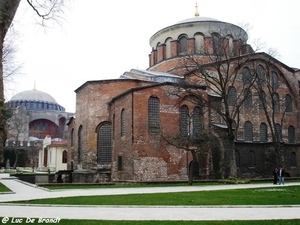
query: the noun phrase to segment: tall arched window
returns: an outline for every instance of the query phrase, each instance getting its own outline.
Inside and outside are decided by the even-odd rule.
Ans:
[[[77,155],[78,163],[81,163],[82,161],[83,153],[82,155],[83,147],[83,129],[82,125],[81,125],[78,130],[78,148]]]
[[[252,79],[251,76],[250,69],[246,67],[244,67],[242,71],[242,80],[244,84],[250,84]]]
[[[252,94],[250,89],[248,88],[247,87],[244,91],[244,99],[245,97],[244,104],[244,108],[251,108],[252,106]]]
[[[267,129],[267,125],[265,123],[261,123],[260,126],[260,142],[267,142],[268,138]]]
[[[198,54],[204,53],[204,35],[200,34],[196,34],[194,38],[195,38],[195,53]]]
[[[266,95],[264,91],[260,91],[259,94],[259,109],[264,109],[265,106],[266,108]]]
[[[236,103],[237,93],[236,89],[232,86],[230,88],[229,86],[228,93],[228,105],[231,106],[235,106]]]
[[[277,93],[273,93],[272,97],[274,108],[273,110],[276,112],[280,112],[280,106],[279,95]]]
[[[187,137],[189,133],[189,111],[187,106],[185,105],[183,105],[180,109],[180,135],[183,137]]]
[[[168,38],[165,43],[166,47],[166,57],[167,59],[171,57],[171,43],[172,39],[170,38]]]
[[[160,129],[160,106],[159,99],[156,97],[150,97],[148,101],[148,132],[151,133],[159,133]]]
[[[202,112],[200,107],[195,107],[193,113],[193,124],[192,122],[193,126],[192,128],[193,134],[193,138],[199,138],[201,137],[202,121]]]
[[[255,167],[256,166],[256,162],[255,155],[254,151],[250,150],[248,153],[248,166],[251,167]]]
[[[121,137],[125,136],[126,130],[126,118],[125,109],[122,109],[121,114]]]
[[[180,54],[187,53],[187,38],[185,36],[181,36],[183,37],[180,37],[179,41],[180,49],[179,47]]]
[[[295,143],[295,128],[293,126],[289,126],[288,129],[288,143]]]
[[[288,93],[285,97],[285,104],[286,104],[285,108],[286,112],[292,112],[293,110],[292,98]]]
[[[265,72],[264,68],[260,65],[257,67],[258,81],[259,86],[262,86],[260,87],[264,86],[265,82]]]
[[[217,55],[220,55],[221,51],[221,47],[220,38],[219,34],[214,33],[213,35],[212,33],[213,43],[213,53]]]
[[[244,128],[244,140],[247,141],[253,141],[253,128],[251,122],[247,121],[246,123],[245,121]]]
[[[271,84],[275,91],[277,89],[279,85],[278,82],[278,76],[276,72],[272,72],[271,75]]]
[[[111,162],[111,152],[112,148],[111,139],[111,124],[108,122],[101,124],[97,132],[97,137],[98,141],[97,146],[98,144],[97,159],[98,164],[109,163]]]

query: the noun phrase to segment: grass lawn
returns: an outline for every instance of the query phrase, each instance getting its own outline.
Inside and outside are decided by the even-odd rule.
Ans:
[[[243,189],[225,190],[211,191],[189,192],[167,193],[143,194],[118,195],[108,196],[92,196],[59,198],[24,201],[21,203],[40,204],[76,205],[189,205],[193,206],[202,205],[287,205],[300,204],[300,186],[276,186],[276,187],[252,189]]]
[[[12,191],[0,182],[0,193],[3,192],[9,192]]]

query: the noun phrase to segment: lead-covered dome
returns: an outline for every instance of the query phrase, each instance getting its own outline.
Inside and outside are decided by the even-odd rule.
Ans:
[[[11,98],[11,101],[21,101],[19,100],[28,101],[37,101],[53,103],[57,103],[55,99],[50,95],[47,93],[34,89],[33,90],[29,90],[21,92],[15,95]]]
[[[38,90],[35,89],[31,90],[23,91],[19,93],[18,93],[11,98],[12,99],[5,104],[10,107],[15,108],[21,105],[25,106],[27,110],[50,110],[61,111],[65,111],[65,108],[59,105],[55,99],[49,94]]]

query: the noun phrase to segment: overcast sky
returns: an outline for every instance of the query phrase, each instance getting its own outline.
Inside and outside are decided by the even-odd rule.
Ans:
[[[28,7],[27,2],[22,0],[14,21],[14,29],[18,34],[14,41],[18,51],[16,61],[23,66],[19,75],[13,84],[7,85],[6,92],[6,100],[10,100],[13,95],[24,90],[32,90],[35,83],[37,89],[53,96],[59,104],[66,108],[67,112],[75,112],[76,96],[74,91],[87,81],[92,80],[114,79],[133,68],[148,69],[148,56],[151,51],[149,39],[155,32],[165,27],[187,18],[193,17],[195,12],[195,0],[118,0],[111,1],[93,0],[71,0],[63,16],[64,20],[58,25],[53,28],[44,29],[34,22],[38,19]],[[249,1],[231,0],[213,0],[209,1],[197,0],[200,16],[209,17],[235,24],[250,24],[252,28],[248,34],[250,45],[256,38],[266,43],[267,47],[276,49],[280,55],[278,59],[288,66],[300,68],[300,20],[298,14],[300,6],[300,0],[281,1],[277,0],[253,0]]]

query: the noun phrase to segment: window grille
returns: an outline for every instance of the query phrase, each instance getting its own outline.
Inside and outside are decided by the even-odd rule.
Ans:
[[[187,106],[182,106],[180,109],[180,135],[184,137],[187,137],[189,134],[189,111]]]
[[[151,133],[159,133],[160,129],[160,114],[159,116],[160,110],[159,99],[155,97],[150,97],[148,101],[148,132]]]
[[[123,109],[121,113],[121,135],[122,137],[125,136],[126,130],[126,118],[125,109]]]
[[[98,162],[99,164],[106,163],[110,163],[111,161],[111,147],[112,149],[111,142],[111,124],[107,123],[106,123],[102,125],[101,126],[98,131]]]
[[[82,137],[83,139],[82,135],[83,137],[83,131],[82,126],[80,126],[78,132],[78,163],[81,163],[82,159],[83,142]]]
[[[288,142],[290,143],[294,143],[295,141],[295,128],[293,126],[289,126],[288,129]]]
[[[292,98],[288,93],[285,98],[286,108],[286,112],[292,112],[293,110]]]
[[[265,123],[261,123],[260,126],[260,142],[267,142],[267,125]]]
[[[193,117],[193,124],[192,128],[193,130],[192,134],[193,138],[200,138],[201,136],[202,122],[201,124],[202,118],[202,114],[201,109],[200,107],[196,107],[194,108]]]
[[[228,105],[231,106],[235,106],[236,103],[237,93],[236,89],[233,87],[229,87],[228,94]]]
[[[253,141],[253,130],[251,122],[247,121],[246,123],[245,121],[244,128],[244,140],[247,141]]]
[[[247,108],[251,108],[252,106],[252,95],[251,90],[249,90],[248,88],[244,90],[244,99],[245,97],[244,103],[244,107]]]
[[[255,167],[256,165],[255,155],[254,150],[253,152],[252,150],[248,152],[248,166],[251,167]]]

